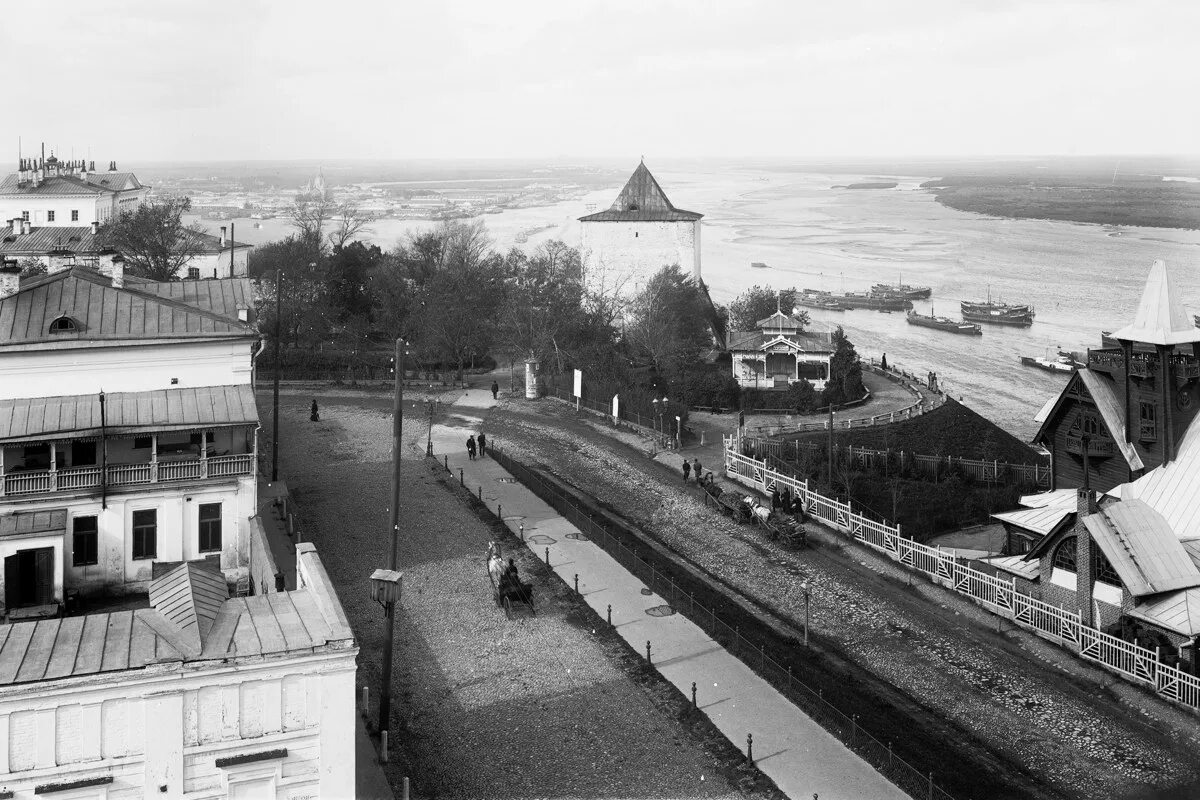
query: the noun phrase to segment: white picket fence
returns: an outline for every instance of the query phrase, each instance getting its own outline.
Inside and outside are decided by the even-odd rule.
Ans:
[[[1066,610],[1019,592],[1014,579],[1000,578],[975,569],[959,561],[953,554],[902,537],[899,526],[875,521],[854,512],[849,504],[830,499],[810,490],[806,482],[768,467],[767,463],[741,454],[736,436],[724,437],[725,473],[731,479],[768,494],[772,487],[789,487],[794,494],[802,498],[806,512],[888,556],[896,562],[928,575],[934,582],[971,598],[988,610],[1047,637],[1085,659],[1098,663],[1127,679],[1153,688],[1160,695],[1200,711],[1200,679],[1162,662],[1158,652],[1083,625],[1080,613]]]

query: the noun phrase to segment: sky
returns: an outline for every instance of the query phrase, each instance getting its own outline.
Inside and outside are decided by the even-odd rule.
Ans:
[[[386,2],[61,0],[51,17],[0,25],[1,148],[36,150],[42,141],[62,155],[128,162],[191,160],[635,157],[850,157],[1140,154],[1193,155],[1200,151],[1200,72],[1194,56],[1200,4],[1191,0],[1138,0],[1074,2],[999,0],[858,0],[761,2],[685,0],[527,1],[390,0]]]

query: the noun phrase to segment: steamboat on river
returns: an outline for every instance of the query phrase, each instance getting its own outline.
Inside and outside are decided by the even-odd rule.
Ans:
[[[1031,305],[1013,305],[989,301],[982,303],[962,301],[960,307],[963,319],[968,321],[1021,326],[1031,326],[1036,315]]]
[[[909,311],[906,317],[907,323],[963,335],[982,335],[982,330],[979,325],[963,321],[956,321],[943,316],[922,315],[914,311]]]

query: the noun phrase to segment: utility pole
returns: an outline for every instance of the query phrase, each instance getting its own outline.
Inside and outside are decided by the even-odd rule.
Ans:
[[[280,330],[282,267],[276,267],[276,313],[274,337],[274,369],[273,392],[273,422],[272,445],[272,467],[271,478],[272,484],[278,480],[279,409],[279,391],[281,367],[280,358]]]
[[[834,405],[830,399],[828,403],[829,418],[828,423],[828,488],[831,494],[833,494],[833,438],[834,416]]]
[[[402,338],[397,338],[395,345],[395,380],[393,414],[393,460],[389,534],[391,538],[389,568],[393,572],[398,571],[400,472],[402,449],[404,342]],[[395,601],[385,602],[385,638],[382,656],[382,682],[380,697],[378,726],[381,733],[381,746],[386,748],[390,723],[391,683],[394,643]],[[388,758],[385,751],[382,758]]]

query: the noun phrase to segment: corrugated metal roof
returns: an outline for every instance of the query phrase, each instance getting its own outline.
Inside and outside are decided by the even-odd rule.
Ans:
[[[89,172],[86,177],[86,182],[95,186],[115,191],[122,190],[143,188],[133,172],[121,171],[99,171],[97,172]]]
[[[1048,400],[1034,416],[1034,422],[1043,423],[1050,415],[1058,400],[1058,396],[1053,396]]]
[[[1148,602],[1135,604],[1127,613],[1131,616],[1139,618],[1192,638],[1200,633],[1200,589],[1190,588],[1171,593]]]
[[[1140,499],[1166,518],[1177,537],[1185,539],[1200,538],[1200,416],[1192,421],[1179,444],[1175,460],[1157,467],[1138,479],[1114,489],[1111,493],[1124,499]]]
[[[23,535],[49,532],[62,531],[66,529],[66,509],[49,509],[25,512],[17,512],[0,516],[0,536]]]
[[[784,335],[756,330],[758,331],[736,331],[730,332],[728,349],[732,351],[759,351],[770,343],[777,340],[790,342],[805,352],[827,353],[832,352],[832,348],[829,335],[816,331],[804,331],[797,333]]]
[[[141,392],[116,392],[106,394],[106,433],[113,436],[146,432],[257,424],[258,416],[252,387],[248,385],[228,386],[192,387]],[[38,441],[64,437],[78,438],[101,435],[99,395],[89,394],[46,398],[21,398],[0,400],[0,441]]]
[[[611,207],[607,210],[579,218],[583,222],[630,221],[693,221],[701,219],[704,215],[675,208],[642,161],[633,173]]]
[[[1037,508],[1022,509],[1016,511],[992,514],[992,518],[1002,521],[1041,535],[1048,535],[1058,528],[1064,521],[1073,516],[1075,509],[1061,506],[1048,506]]]
[[[1088,368],[1079,368],[1072,377],[1081,381],[1094,401],[1106,428],[1131,469],[1136,470],[1144,469],[1144,465],[1133,444],[1127,441],[1123,408],[1109,379]]]
[[[1020,504],[1028,508],[1043,508],[1051,506],[1060,506],[1075,510],[1077,506],[1077,489],[1060,489],[1035,494],[1020,496]]]
[[[339,620],[330,618],[322,609],[310,588],[261,596],[226,599],[220,604],[201,647],[195,646],[167,616],[157,609],[143,609],[0,625],[0,685],[26,683],[114,671],[140,669],[155,663],[213,661],[276,654],[311,652],[314,648],[354,639],[350,628]]]
[[[140,279],[133,285],[137,290],[180,302],[237,321],[239,309],[253,309],[255,305],[253,284],[250,278],[227,278],[217,279],[159,282]],[[131,285],[128,277],[126,284]]]
[[[17,173],[11,173],[0,181],[0,195],[21,195],[94,196],[115,190],[106,187],[91,185],[90,183],[71,176],[54,176],[48,177],[35,186],[30,182],[19,184]]]
[[[1014,555],[1012,556],[1002,556],[979,559],[984,563],[990,564],[999,569],[1019,576],[1029,580],[1039,579],[1039,564],[1035,561],[1027,561],[1023,555]]]
[[[153,340],[157,339],[257,337],[252,327],[223,315],[145,290],[142,284],[132,283],[122,288],[112,287],[110,279],[89,268],[77,266],[22,283],[19,292],[0,300],[0,348],[30,349],[22,345],[39,345],[38,349],[78,346],[78,342],[94,343],[106,341]],[[77,330],[51,334],[49,328],[52,320],[65,315],[73,319]]]
[[[201,650],[221,606],[229,597],[225,577],[219,570],[211,568],[204,562],[186,562],[152,580],[149,589],[150,604],[169,621],[175,625],[197,652]]]
[[[1133,323],[1110,334],[1113,339],[1163,345],[1200,342],[1200,331],[1184,308],[1165,261],[1156,259],[1152,266]]]
[[[798,330],[802,327],[799,321],[793,317],[782,313],[780,310],[765,318],[756,321],[756,326],[761,329],[780,330]]]
[[[1126,500],[1105,506],[1099,513],[1086,516],[1083,521],[1095,541],[1120,577],[1123,584],[1135,597],[1200,586],[1200,572],[1186,552],[1165,518],[1144,502],[1137,500]]]

